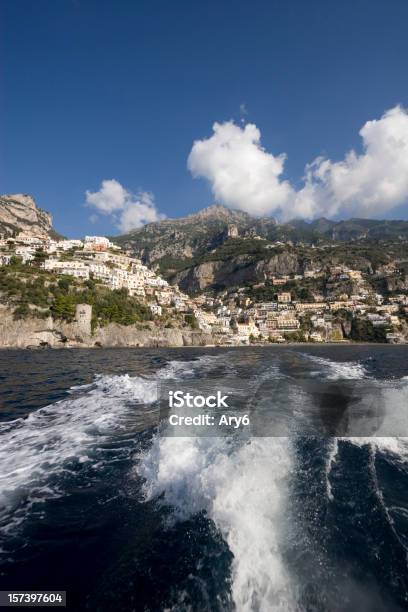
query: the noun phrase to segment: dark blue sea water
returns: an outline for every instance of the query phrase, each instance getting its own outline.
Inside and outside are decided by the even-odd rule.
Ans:
[[[0,351],[0,590],[66,590],[69,610],[136,611],[357,611],[378,612],[408,610],[408,349],[401,346],[285,347],[223,349]],[[267,426],[259,428],[255,437],[166,437],[157,426],[157,380],[217,385],[220,381],[239,380],[252,397],[252,415],[261,417],[287,406],[297,425],[284,436],[275,437]],[[290,417],[281,413],[286,426]]]

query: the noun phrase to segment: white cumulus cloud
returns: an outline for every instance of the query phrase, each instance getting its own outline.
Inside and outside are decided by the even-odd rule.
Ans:
[[[282,208],[286,205],[292,196],[292,189],[288,181],[281,180],[286,156],[283,154],[276,156],[266,152],[260,145],[260,130],[253,124],[247,124],[241,128],[230,121],[222,124],[215,123],[213,127],[213,135],[207,139],[196,141],[193,146],[188,159],[188,168],[194,177],[204,177],[210,181],[214,197],[219,201],[232,208],[247,211],[257,215],[265,215]]]
[[[115,224],[120,231],[125,233],[129,231],[140,227],[147,223],[163,219],[166,217],[157,210],[153,194],[149,192],[140,191],[136,194],[131,193],[122,186],[121,183],[114,179],[102,181],[100,189],[96,192],[86,191],[86,203],[96,209],[99,213],[112,216]]]
[[[378,120],[367,121],[359,132],[363,143],[363,153],[359,155],[353,150],[348,153],[342,161],[334,162],[328,159],[318,158],[306,168],[306,185],[297,195],[295,207],[300,213],[306,208],[312,216],[323,213],[332,216],[339,214],[367,216],[382,214],[408,201],[408,113],[398,105],[388,111]]]
[[[188,159],[188,167],[194,177],[205,177],[210,183],[214,197],[225,205],[257,215],[275,214],[282,219],[297,217],[311,218],[319,216],[356,215],[367,217],[384,213],[408,201],[408,112],[399,105],[387,111],[380,119],[366,122],[359,132],[362,139],[362,153],[358,154],[353,150],[347,153],[342,161],[335,161],[319,157],[306,166],[303,186],[298,191],[282,176],[286,157],[284,153],[274,155],[262,149],[259,129],[251,123],[241,128],[232,122],[214,123],[212,136],[194,143]]]
[[[123,232],[127,232],[132,229],[140,227],[148,223],[160,220],[165,218],[164,214],[158,212],[154,200],[153,194],[149,192],[139,192],[137,199],[126,202],[123,210],[120,216],[120,220],[117,227]]]

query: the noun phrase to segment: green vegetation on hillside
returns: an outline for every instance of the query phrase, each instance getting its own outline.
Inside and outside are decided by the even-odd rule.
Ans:
[[[315,302],[314,293],[324,292],[325,286],[325,278],[321,277],[317,278],[303,279],[301,281],[289,280],[283,285],[274,285],[271,281],[267,280],[262,286],[251,285],[246,288],[246,295],[251,298],[254,302],[272,301],[276,301],[279,293],[288,292],[291,294],[292,300],[311,302]]]
[[[199,263],[207,261],[225,261],[237,256],[246,255],[254,256],[257,259],[261,259],[272,252],[266,248],[267,242],[262,240],[252,239],[230,238],[211,253],[207,253],[200,258]],[[283,251],[283,247],[275,247],[272,254],[276,254]]]
[[[184,318],[186,324],[193,329],[199,329],[199,325],[197,320],[194,314],[186,314]]]
[[[57,277],[53,274],[14,262],[13,265],[0,267],[0,300],[14,307],[14,318],[24,318],[30,315],[46,319],[51,313],[54,318],[70,321],[74,320],[76,304],[85,303],[93,305],[93,327],[100,326],[113,322],[123,325],[130,325],[144,321],[151,320],[152,316],[149,308],[128,295],[126,289],[112,290],[92,281],[80,282],[69,276]]]
[[[180,271],[211,261],[221,261],[225,262],[235,257],[245,255],[255,262],[268,256],[275,255],[284,251],[284,247],[278,245],[272,249],[267,249],[268,242],[262,240],[237,238],[230,238],[219,246],[211,251],[203,251],[195,256],[190,258],[183,258],[166,255],[157,260],[160,274],[167,276]]]
[[[170,274],[180,271],[194,265],[194,258],[184,258],[169,256],[166,255],[159,259],[156,263],[158,266],[158,273],[166,277]]]
[[[309,223],[301,220],[293,220],[287,223],[279,224],[270,218],[256,218],[238,211],[234,211],[221,206],[215,206],[188,217],[167,220],[149,224],[126,235],[113,238],[115,242],[153,264],[159,265],[161,274],[170,274],[205,261],[217,259],[224,261],[224,257],[231,257],[245,254],[255,256],[268,242],[257,241],[256,253],[252,249],[253,240],[250,236],[258,236],[272,243],[285,243],[285,248],[294,247],[298,255],[302,249],[309,252],[312,259],[330,260],[332,256],[338,257],[346,265],[354,265],[364,271],[370,272],[397,255],[397,251],[401,248],[407,255],[408,241],[408,221],[388,221],[361,219],[350,219],[337,222],[322,218]],[[232,226],[237,230],[240,237],[231,239],[228,235],[228,231]],[[311,246],[318,247],[312,252]],[[227,245],[223,252],[223,244]]]
[[[360,319],[354,318],[351,323],[351,331],[350,336],[352,340],[362,342],[375,342],[382,343],[386,342],[386,328],[382,326],[380,327],[375,327],[369,320],[365,319]]]

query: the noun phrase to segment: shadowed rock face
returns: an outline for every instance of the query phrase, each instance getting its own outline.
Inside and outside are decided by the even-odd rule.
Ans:
[[[295,274],[303,271],[303,264],[299,257],[295,254],[285,252],[259,260],[249,255],[240,255],[225,261],[214,261],[206,262],[179,272],[171,280],[179,285],[182,290],[188,293],[198,292],[210,287],[217,287],[222,288],[242,285],[248,282],[260,282],[270,278],[276,274]]]
[[[335,221],[322,218],[309,222],[301,220],[294,220],[287,223],[280,224],[271,218],[259,218],[242,211],[232,210],[220,205],[212,205],[194,214],[174,219],[167,219],[145,225],[124,235],[112,238],[119,244],[151,264],[158,262],[164,258],[170,258],[165,269],[172,269],[171,258],[189,259],[210,252],[230,237],[249,237],[255,235],[270,240],[296,243],[315,244],[319,242],[373,240],[408,240],[408,221],[387,220],[354,219]]]
[[[48,213],[37,207],[35,201],[30,195],[24,194],[14,194],[10,195],[0,195],[0,234],[11,235],[15,232],[21,231],[34,236],[42,235],[46,236],[53,232],[52,225],[52,216]]]
[[[168,219],[152,223],[133,231],[126,235],[113,238],[116,242],[150,264],[160,261],[163,257],[185,259],[191,258],[212,250],[221,244],[231,236],[244,236],[260,232],[264,226],[273,227],[276,222],[272,219],[257,219],[244,212],[231,210],[221,205],[212,205],[194,214],[176,219]]]
[[[322,218],[310,222],[295,220],[281,224],[270,218],[256,218],[244,212],[231,210],[219,205],[213,205],[195,214],[176,219],[167,219],[149,224],[125,235],[112,238],[115,242],[154,268],[172,284],[178,284],[183,291],[191,294],[209,289],[222,290],[245,284],[257,284],[277,275],[299,274],[316,269],[328,270],[335,265],[343,265],[368,273],[381,272],[381,266],[401,267],[401,261],[406,262],[408,250],[408,221],[399,221],[356,219],[333,221]],[[408,274],[387,280],[389,290],[405,290],[407,285]]]

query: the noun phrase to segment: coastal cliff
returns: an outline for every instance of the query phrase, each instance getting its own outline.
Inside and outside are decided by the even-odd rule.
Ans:
[[[166,347],[203,346],[215,344],[212,335],[189,329],[166,328],[146,325],[144,329],[133,326],[125,326],[113,323],[101,328],[96,329],[93,333],[87,332],[79,322],[66,323],[49,317],[44,320],[29,318],[22,320],[14,320],[12,311],[0,306],[0,348],[66,348],[81,347],[85,348],[96,347]]]

